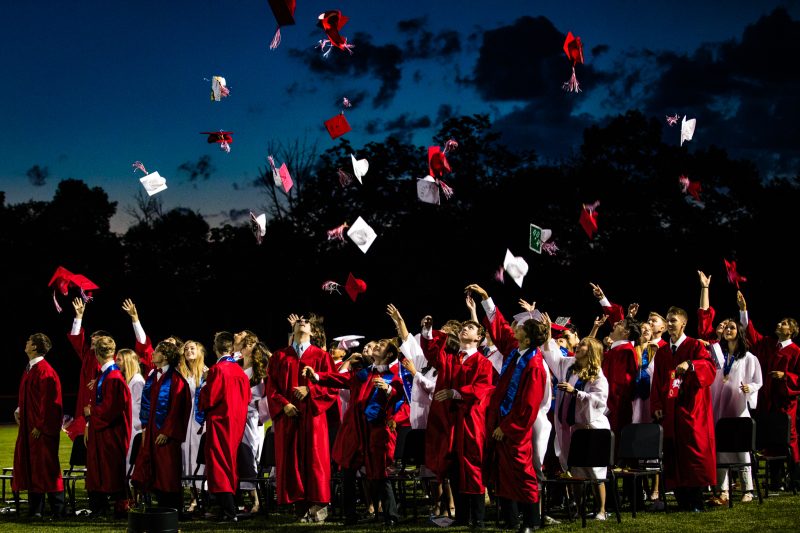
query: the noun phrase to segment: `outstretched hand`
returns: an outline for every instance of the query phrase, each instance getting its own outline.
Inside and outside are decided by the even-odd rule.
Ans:
[[[390,303],[387,307],[386,311],[388,316],[397,324],[403,319],[398,309],[394,305]]]
[[[433,320],[431,315],[427,315],[422,319],[421,323],[421,327],[424,329],[431,329],[432,327],[432,322]]]
[[[295,323],[301,318],[296,314],[292,313],[287,318],[287,320],[292,328],[294,328]]]
[[[598,328],[604,325],[608,318],[608,315],[601,315],[594,320],[594,326]]]
[[[72,304],[75,311],[75,317],[81,320],[85,311],[85,303],[82,298],[75,297],[73,300]]]
[[[489,298],[488,294],[483,288],[476,284],[470,284],[465,288],[465,292],[473,292],[479,295],[483,301]]]
[[[592,289],[593,294],[598,300],[602,300],[605,296],[600,286],[590,282],[590,285]]]
[[[711,276],[706,276],[703,272],[698,270],[698,274],[701,287],[704,288],[708,288],[710,284],[711,278]]]
[[[639,304],[637,303],[631,303],[628,308],[628,312],[627,316],[632,319],[635,318],[635,317],[639,310]]]
[[[474,314],[476,311],[476,306],[475,302],[470,293],[467,293],[466,297],[465,298],[465,303],[467,307],[471,314]]]
[[[131,317],[133,322],[137,322],[139,321],[138,317],[138,313],[135,305],[131,299],[125,299],[122,305],[122,309]]]
[[[536,302],[529,303],[523,299],[520,299],[518,303],[522,309],[528,312],[533,312],[535,309]]]
[[[741,291],[737,291],[737,304],[740,311],[745,311],[747,310],[746,301]]]

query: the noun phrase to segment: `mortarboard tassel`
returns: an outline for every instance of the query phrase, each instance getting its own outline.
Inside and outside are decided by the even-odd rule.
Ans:
[[[335,292],[340,295],[339,289],[340,285],[334,281],[327,281],[323,283],[321,289],[331,294]]]
[[[53,294],[53,301],[56,309],[58,313],[62,313],[62,309],[57,300],[56,296],[56,292],[54,289]]]
[[[328,240],[339,240],[344,241],[344,231],[348,228],[348,224],[345,223],[335,228],[327,231]]]
[[[274,50],[280,45],[281,41],[281,30],[279,25],[276,30],[272,40],[269,46],[270,50]]]
[[[445,195],[446,199],[450,199],[453,195],[455,191],[442,180],[438,180],[438,182],[441,188],[443,194]]]
[[[572,74],[570,80],[562,85],[562,89],[569,92],[573,92],[577,93],[582,92],[579,86],[579,83],[576,77],[575,68],[573,65],[572,70]]]

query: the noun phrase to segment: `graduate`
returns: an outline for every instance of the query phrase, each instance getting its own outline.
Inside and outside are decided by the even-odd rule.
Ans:
[[[81,363],[74,418],[67,428],[70,438],[74,440],[84,434],[86,423],[84,416],[84,408],[90,404],[93,391],[100,368],[92,348],[94,341],[98,338],[104,336],[111,336],[108,332],[101,330],[94,331],[87,342],[82,324],[82,320],[86,309],[86,303],[80,298],[75,298],[72,303],[75,313],[72,328],[68,336],[69,341]]]
[[[197,459],[204,426],[196,420],[196,393],[208,369],[204,364],[206,351],[203,345],[196,341],[188,340],[183,344],[182,355],[178,364],[178,371],[185,379],[189,387],[192,400],[192,405],[185,439],[182,445],[182,458],[183,476],[193,476],[197,467]],[[195,511],[197,507],[198,489],[197,482],[185,481],[184,486],[190,486],[191,500],[186,512],[191,513]],[[199,465],[197,475],[202,475],[204,471],[204,465]]]
[[[239,448],[239,456],[237,461],[239,474],[244,478],[256,478],[264,439],[264,429],[259,417],[259,403],[265,395],[265,383],[267,359],[271,353],[263,343],[256,342],[252,343],[245,342],[240,351],[242,357],[243,369],[249,381],[251,396],[248,407],[243,439]],[[253,503],[250,509],[250,513],[258,513],[260,506],[256,485],[251,482],[242,482],[240,486],[241,490],[249,492]]]
[[[713,411],[710,388],[715,379],[716,368],[703,344],[697,340],[686,336],[684,332],[688,318],[686,311],[672,306],[667,313],[667,328],[670,338],[669,345],[660,348],[656,355],[651,394],[651,413],[656,421],[662,424],[664,432],[664,465],[665,485],[668,490],[674,490],[680,509],[688,511],[702,511],[704,506],[702,495],[703,487],[716,485],[715,447]]]
[[[712,397],[715,424],[720,418],[739,417],[750,417],[750,409],[756,410],[758,393],[762,385],[762,377],[761,368],[757,358],[747,350],[745,328],[740,326],[735,320],[724,320],[723,341],[710,344],[711,355],[716,359],[719,369],[712,387]],[[717,476],[720,487],[720,496],[712,498],[709,503],[716,506],[727,505],[729,497],[727,469],[717,468]],[[750,502],[753,498],[753,483],[750,466],[741,468],[741,475],[744,485],[742,502]],[[749,453],[719,453],[716,462],[739,463],[749,463]]]
[[[467,292],[479,294],[486,317],[487,330],[495,341],[500,352],[508,355],[504,358],[499,377],[488,408],[486,426],[489,479],[493,481],[496,495],[500,498],[506,509],[506,526],[513,529],[519,526],[520,533],[528,533],[540,526],[539,497],[539,479],[541,475],[541,464],[546,450],[551,428],[547,415],[550,405],[550,378],[539,347],[550,338],[549,326],[531,319],[510,326],[485,290],[474,284],[466,288]],[[522,510],[523,522],[518,524],[518,510]],[[471,296],[467,296],[467,306],[474,306]]]
[[[131,299],[125,299],[122,305],[122,309],[131,317],[135,338],[135,351],[139,358],[139,363],[142,368],[142,372],[146,375],[155,367],[152,361],[153,346],[150,339],[146,334],[141,324],[139,317],[138,312],[134,303]]]
[[[174,508],[183,513],[183,494],[181,481],[182,467],[181,446],[185,439],[192,403],[189,386],[177,369],[181,353],[178,347],[173,343],[162,341],[156,347],[153,353],[153,364],[158,367],[149,373],[143,391],[140,417],[143,430],[142,443],[136,460],[136,464],[132,479],[139,490],[155,494],[160,506]]]
[[[218,332],[214,339],[214,351],[218,358],[216,362],[209,370],[205,381],[199,392],[197,417],[205,422],[206,434],[205,451],[205,471],[208,483],[208,491],[215,496],[222,510],[221,521],[237,521],[234,495],[238,488],[237,454],[239,445],[243,437],[250,394],[250,384],[247,376],[231,355],[235,338],[230,332]]]
[[[87,450],[86,489],[89,495],[90,507],[93,515],[102,515],[107,508],[109,496],[115,503],[115,517],[124,517],[127,510],[127,461],[131,430],[131,394],[124,376],[115,360],[116,344],[111,337],[96,337],[93,348],[100,370],[90,405],[84,408],[84,415],[88,422],[84,438]]]
[[[486,436],[485,417],[492,390],[492,363],[477,350],[484,334],[483,327],[478,323],[469,320],[462,323],[458,336],[459,349],[454,355],[448,345],[448,334],[442,331],[434,331],[427,316],[426,324],[422,329],[421,346],[428,361],[438,372],[434,402],[442,405],[447,412],[452,430],[454,461],[448,476],[454,495],[458,494],[456,504],[456,524],[466,525],[471,521],[473,527],[484,527],[485,503],[485,486],[482,474]]]
[[[131,443],[128,448],[126,464],[130,466],[130,461],[132,450],[132,443],[136,436],[141,433],[142,429],[140,415],[141,400],[143,389],[145,384],[145,380],[141,373],[141,368],[139,362],[138,355],[132,349],[120,349],[115,356],[115,361],[127,383],[130,393],[131,415],[130,419],[131,425],[130,439]]]
[[[637,341],[640,335],[640,328],[633,318],[625,318],[615,323],[609,336],[612,342],[611,346],[603,355],[602,366],[603,374],[609,383],[609,393],[607,405],[610,426],[615,435],[621,435],[621,429],[632,422],[635,383],[639,374],[637,362],[638,357],[632,341]]]
[[[574,357],[563,357],[556,342],[550,337],[542,348],[544,358],[550,370],[558,378],[555,419],[559,446],[557,450],[562,470],[567,473],[569,451],[572,430],[581,428],[611,429],[606,413],[609,386],[601,368],[603,348],[601,342],[592,337],[585,337],[579,344]],[[595,479],[604,479],[607,475],[607,468],[582,469],[573,467],[570,472],[575,475]],[[605,504],[606,498],[605,486],[601,484],[597,488],[600,511],[595,516],[596,520],[606,520]],[[549,325],[549,317],[545,314],[545,324]]]
[[[800,347],[791,340],[799,334],[798,322],[792,318],[784,318],[777,324],[774,336],[765,336],[758,332],[749,318],[745,298],[741,292],[737,290],[737,302],[740,312],[740,323],[746,330],[746,337],[752,351],[760,361],[763,377],[763,387],[759,390],[758,403],[758,411],[766,413],[786,413],[790,420],[790,443],[795,471],[794,479],[796,483],[800,480],[800,450],[798,446],[797,423],[797,400],[800,393]],[[770,479],[775,480],[784,479],[781,473],[782,465],[773,461],[774,475]],[[783,455],[783,450],[771,450],[779,455]]]
[[[28,338],[25,348],[28,363],[20,383],[17,409],[14,414],[19,428],[14,453],[12,488],[13,492],[28,491],[29,507],[28,513],[31,518],[42,519],[45,492],[47,494],[53,518],[60,519],[64,512],[64,491],[58,452],[62,420],[62,406],[61,385],[58,375],[44,358],[52,346],[50,339],[44,333],[35,333]]]
[[[653,337],[653,329],[649,322],[645,322],[640,325],[640,336],[635,346],[636,356],[637,373],[633,385],[632,416],[632,423],[648,423],[652,421],[650,410],[650,396],[655,354],[659,348],[658,343]]]
[[[277,493],[279,505],[296,504],[296,512],[301,521],[323,521],[327,516],[327,506],[330,501],[330,451],[326,412],[336,400],[336,392],[311,382],[301,374],[304,367],[309,366],[317,373],[326,373],[335,370],[329,354],[313,344],[311,340],[324,338],[324,333],[316,316],[311,314],[309,319],[293,314],[287,318],[292,329],[292,341],[291,345],[274,353],[269,363],[266,392],[275,435]]]
[[[303,375],[320,386],[336,388],[348,388],[351,392],[349,406],[334,445],[333,458],[343,469],[344,485],[345,525],[357,524],[355,485],[355,472],[364,466],[371,500],[375,506],[381,503],[384,514],[384,525],[395,526],[399,519],[396,502],[387,470],[393,463],[396,441],[396,431],[391,423],[396,413],[394,409],[395,402],[404,396],[402,379],[389,366],[397,357],[399,352],[396,346],[387,340],[381,340],[371,358],[355,355],[347,374],[335,371],[317,372],[307,365],[303,370]]]

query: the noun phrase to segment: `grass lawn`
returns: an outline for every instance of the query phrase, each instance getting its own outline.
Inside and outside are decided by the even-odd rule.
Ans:
[[[658,533],[666,531],[695,532],[732,532],[800,531],[800,497],[782,493],[770,497],[760,506],[755,502],[747,504],[735,503],[734,509],[721,508],[698,514],[672,512],[667,514],[642,512],[634,520],[629,513],[622,514],[622,523],[618,525],[614,519],[603,523],[590,521],[586,530]],[[276,530],[302,533],[316,531],[367,531],[381,528],[379,524],[372,524],[346,529],[337,522],[322,524],[297,524],[289,513],[277,513],[266,518],[262,516],[233,525],[219,524],[209,521],[196,520],[181,523],[181,531],[241,531]],[[70,531],[74,532],[125,531],[126,522],[101,519],[71,518],[56,523],[30,523],[10,515],[2,515],[0,519],[0,533],[12,531],[49,532]],[[11,466],[17,431],[16,426],[0,426],[0,466]],[[414,522],[409,511],[409,518],[402,521],[393,531],[443,531],[432,525],[424,517]],[[67,466],[71,444],[67,436],[62,434],[60,454],[63,468]],[[547,532],[576,531],[580,529],[580,521],[547,527]],[[79,508],[87,506],[83,486],[79,483],[78,488]],[[487,508],[489,530],[493,528],[494,509]],[[738,502],[739,493],[733,495]]]

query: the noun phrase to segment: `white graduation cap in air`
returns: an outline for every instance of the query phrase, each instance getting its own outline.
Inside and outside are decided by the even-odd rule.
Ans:
[[[346,350],[360,346],[359,340],[364,338],[364,336],[358,335],[347,335],[334,338],[332,340],[338,342],[338,348]]]
[[[535,310],[529,312],[527,311],[514,315],[513,319],[518,325],[522,325],[524,323],[529,320],[535,320],[539,322],[544,322],[543,316],[538,309],[533,309]]]
[[[366,253],[377,236],[374,230],[359,216],[355,223],[348,229],[347,234],[350,239],[360,248],[363,253]]]
[[[417,194],[419,199],[423,202],[436,205],[440,205],[440,193],[439,186],[435,179],[429,175],[418,180],[417,185]]]
[[[166,179],[162,177],[157,171],[140,178],[140,181],[144,187],[149,197],[152,196],[168,188],[166,184]]]
[[[254,213],[250,212],[251,227],[258,243],[260,244],[263,238],[266,234],[266,214],[261,214],[257,216]]]
[[[211,95],[211,99],[218,102],[224,97],[228,96],[229,93],[226,86],[226,81],[224,77],[218,76],[212,76],[211,85],[212,91]]]
[[[528,263],[521,257],[516,257],[507,249],[503,265],[505,271],[517,284],[521,289],[523,280],[528,271]]]
[[[692,140],[696,125],[696,118],[691,119],[687,120],[684,114],[681,124],[681,136],[680,141],[681,147],[684,141],[690,141]]]
[[[369,169],[369,164],[367,159],[363,159],[357,160],[355,155],[351,154],[351,157],[354,175],[361,184],[364,175],[366,175]]]

